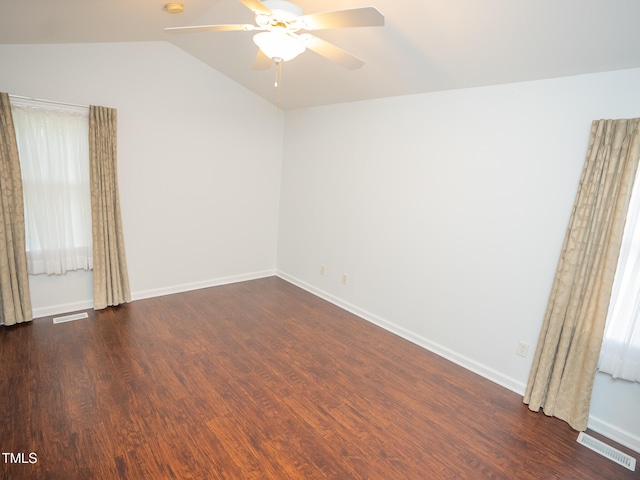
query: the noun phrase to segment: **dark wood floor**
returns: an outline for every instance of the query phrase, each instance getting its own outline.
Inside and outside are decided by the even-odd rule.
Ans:
[[[609,479],[640,478],[634,473],[576,443],[577,433],[561,421],[528,411],[521,397],[274,277],[265,279],[141,301],[95,313],[88,319],[55,325],[47,318],[24,325],[0,329],[1,384],[0,443],[3,453],[24,453],[24,463],[0,462],[1,477],[7,479],[339,479]]]

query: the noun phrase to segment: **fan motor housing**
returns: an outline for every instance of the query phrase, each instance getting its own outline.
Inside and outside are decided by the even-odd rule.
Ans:
[[[298,6],[290,2],[283,0],[265,0],[261,3],[272,11],[270,15],[264,15],[260,14],[256,15],[256,23],[261,26],[283,24],[289,24],[295,21],[297,17],[301,16],[303,13],[302,9]]]

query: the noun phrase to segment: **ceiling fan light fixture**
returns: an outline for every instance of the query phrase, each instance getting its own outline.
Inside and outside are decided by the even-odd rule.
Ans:
[[[254,42],[266,56],[272,59],[278,58],[284,61],[289,61],[305,51],[306,47],[302,42],[283,31],[273,30],[256,34],[253,38]]]

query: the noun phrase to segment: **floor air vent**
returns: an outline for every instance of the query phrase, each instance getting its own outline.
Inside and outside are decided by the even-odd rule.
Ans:
[[[636,459],[618,450],[583,432],[580,432],[578,437],[577,442],[615,462],[627,468],[632,471],[635,471]]]
[[[85,312],[81,313],[80,313],[63,316],[61,317],[57,317],[53,318],[53,323],[55,324],[67,322],[76,320],[81,319],[88,318],[88,314]]]

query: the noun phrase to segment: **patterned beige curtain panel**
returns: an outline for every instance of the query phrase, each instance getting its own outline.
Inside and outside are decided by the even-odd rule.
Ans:
[[[588,422],[591,397],[626,217],[640,154],[640,119],[625,120],[602,120],[593,122],[586,161],[583,170],[577,195],[563,246],[523,401],[535,412],[542,408],[545,414],[557,417],[567,422],[576,430],[585,430]]]
[[[93,250],[94,308],[101,309],[131,301],[122,227],[117,180],[117,110],[105,107],[90,106],[89,119],[89,141]]]
[[[23,191],[17,144],[11,112],[9,96],[5,93],[0,93],[0,322],[8,326],[32,320],[33,316],[31,304],[27,268],[23,196]]]

